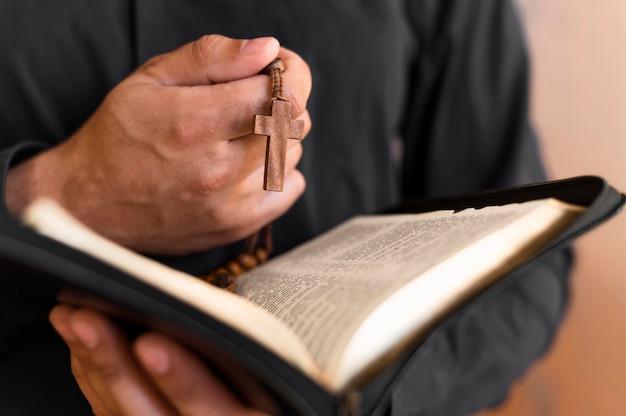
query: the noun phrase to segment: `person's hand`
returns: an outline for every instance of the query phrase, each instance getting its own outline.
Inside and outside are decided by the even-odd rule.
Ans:
[[[46,196],[56,200],[86,225],[117,242],[139,251],[161,254],[181,254],[208,249],[244,238],[284,213],[304,191],[304,178],[295,167],[303,151],[299,140],[289,140],[284,192],[269,192],[262,189],[266,141],[264,137],[252,135],[254,114],[267,114],[271,88],[269,76],[257,74],[277,56],[282,58],[286,68],[284,73],[285,95],[291,102],[292,116],[305,120],[305,134],[311,129],[306,104],[311,88],[310,72],[305,62],[296,54],[281,47],[275,38],[261,38],[244,41],[211,35],[148,61],[110,92],[100,107],[84,125],[64,143],[11,169],[7,182],[7,205],[17,216],[28,202],[39,196]]]
[[[53,309],[50,315],[51,322],[70,349],[72,370],[79,386],[92,407],[95,415],[189,415],[258,415],[267,414],[244,406],[206,367],[203,362],[172,340],[158,333],[149,333],[140,337],[131,344],[120,330],[107,317],[88,309],[78,309],[65,305],[59,305]],[[271,413],[276,412],[273,404],[255,383],[237,380],[248,390],[244,393],[257,408],[262,408]]]

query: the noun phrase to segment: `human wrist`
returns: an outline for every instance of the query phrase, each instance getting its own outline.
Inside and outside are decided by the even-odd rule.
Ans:
[[[9,212],[7,200],[7,193],[6,189],[9,173],[14,167],[46,150],[48,146],[45,143],[33,141],[24,141],[0,151],[0,209],[6,213]]]
[[[58,200],[60,193],[55,191],[58,187],[61,178],[59,169],[52,166],[60,166],[55,161],[57,152],[56,148],[45,151],[40,146],[39,153],[32,155],[36,152],[31,152],[31,157],[18,157],[13,160],[5,174],[4,187],[4,199],[5,205],[9,213],[15,217],[19,218],[26,207],[33,201],[38,198],[47,197]]]

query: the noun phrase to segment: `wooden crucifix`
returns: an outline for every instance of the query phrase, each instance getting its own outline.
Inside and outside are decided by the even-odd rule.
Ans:
[[[271,191],[282,191],[284,182],[287,142],[290,139],[302,140],[304,133],[304,121],[292,119],[290,113],[290,102],[283,97],[283,91],[282,74],[284,67],[281,60],[278,58],[265,68],[264,72],[272,77],[272,98],[270,104],[270,116],[258,115],[254,116],[254,134],[266,136],[267,140],[265,165],[264,182],[263,189]]]
[[[279,99],[273,99],[271,102],[271,116],[267,116],[259,115],[255,116],[254,134],[267,136],[264,182],[264,189],[271,191],[282,191],[284,182],[287,142],[290,139],[296,139],[301,140],[303,137],[304,121],[300,120],[295,120],[291,119],[290,110],[290,102]]]

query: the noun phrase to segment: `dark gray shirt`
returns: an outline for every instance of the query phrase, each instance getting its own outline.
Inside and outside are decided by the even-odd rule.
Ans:
[[[272,35],[300,55],[310,64],[314,85],[308,106],[314,127],[305,141],[301,169],[307,180],[307,192],[274,227],[276,250],[283,251],[356,214],[377,211],[406,199],[464,193],[545,179],[536,142],[528,121],[528,63],[517,14],[507,0],[341,0],[263,2],[248,0],[116,0],[96,1],[74,0],[0,2],[0,162],[4,176],[10,166],[68,138],[98,106],[108,91],[144,61],[211,32],[241,38]],[[465,414],[503,399],[510,383],[549,345],[566,303],[568,256],[564,253],[538,265],[508,287],[471,308],[453,325],[429,339],[388,404],[392,414]],[[12,414],[80,414],[86,408],[67,370],[65,351],[45,324],[45,309],[10,293],[0,292],[0,409],[17,409]],[[240,246],[236,245],[183,257],[158,257],[163,262],[198,275],[231,258]],[[30,400],[35,389],[40,400]]]

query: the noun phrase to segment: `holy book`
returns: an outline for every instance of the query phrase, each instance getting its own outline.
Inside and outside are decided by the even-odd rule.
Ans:
[[[213,346],[276,391],[284,391],[286,398],[302,414],[318,405],[300,403],[325,394],[335,403],[368,384],[462,306],[518,269],[561,243],[565,243],[618,210],[624,202],[624,196],[615,191],[603,197],[605,208],[589,222],[590,202],[597,198],[598,188],[591,198],[558,198],[558,191],[545,192],[545,186],[533,197],[511,198],[525,191],[508,191],[503,198],[488,194],[470,204],[449,204],[452,208],[418,212],[389,213],[356,217],[240,276],[235,295],[129,250],[89,230],[50,200],[37,201],[27,209],[24,221],[39,234],[64,247],[58,254],[66,264],[39,272],[63,281],[55,295],[58,301],[98,307],[91,299],[100,296],[104,305],[118,303],[140,322],[162,322],[157,328],[177,334],[200,352],[204,344]],[[100,263],[94,276],[62,271],[74,262],[89,268],[94,261]],[[301,385],[315,386],[305,393],[296,391]],[[106,306],[100,308],[115,315],[117,309]],[[0,250],[0,255],[7,259],[6,250]],[[81,253],[73,259],[68,253]]]

